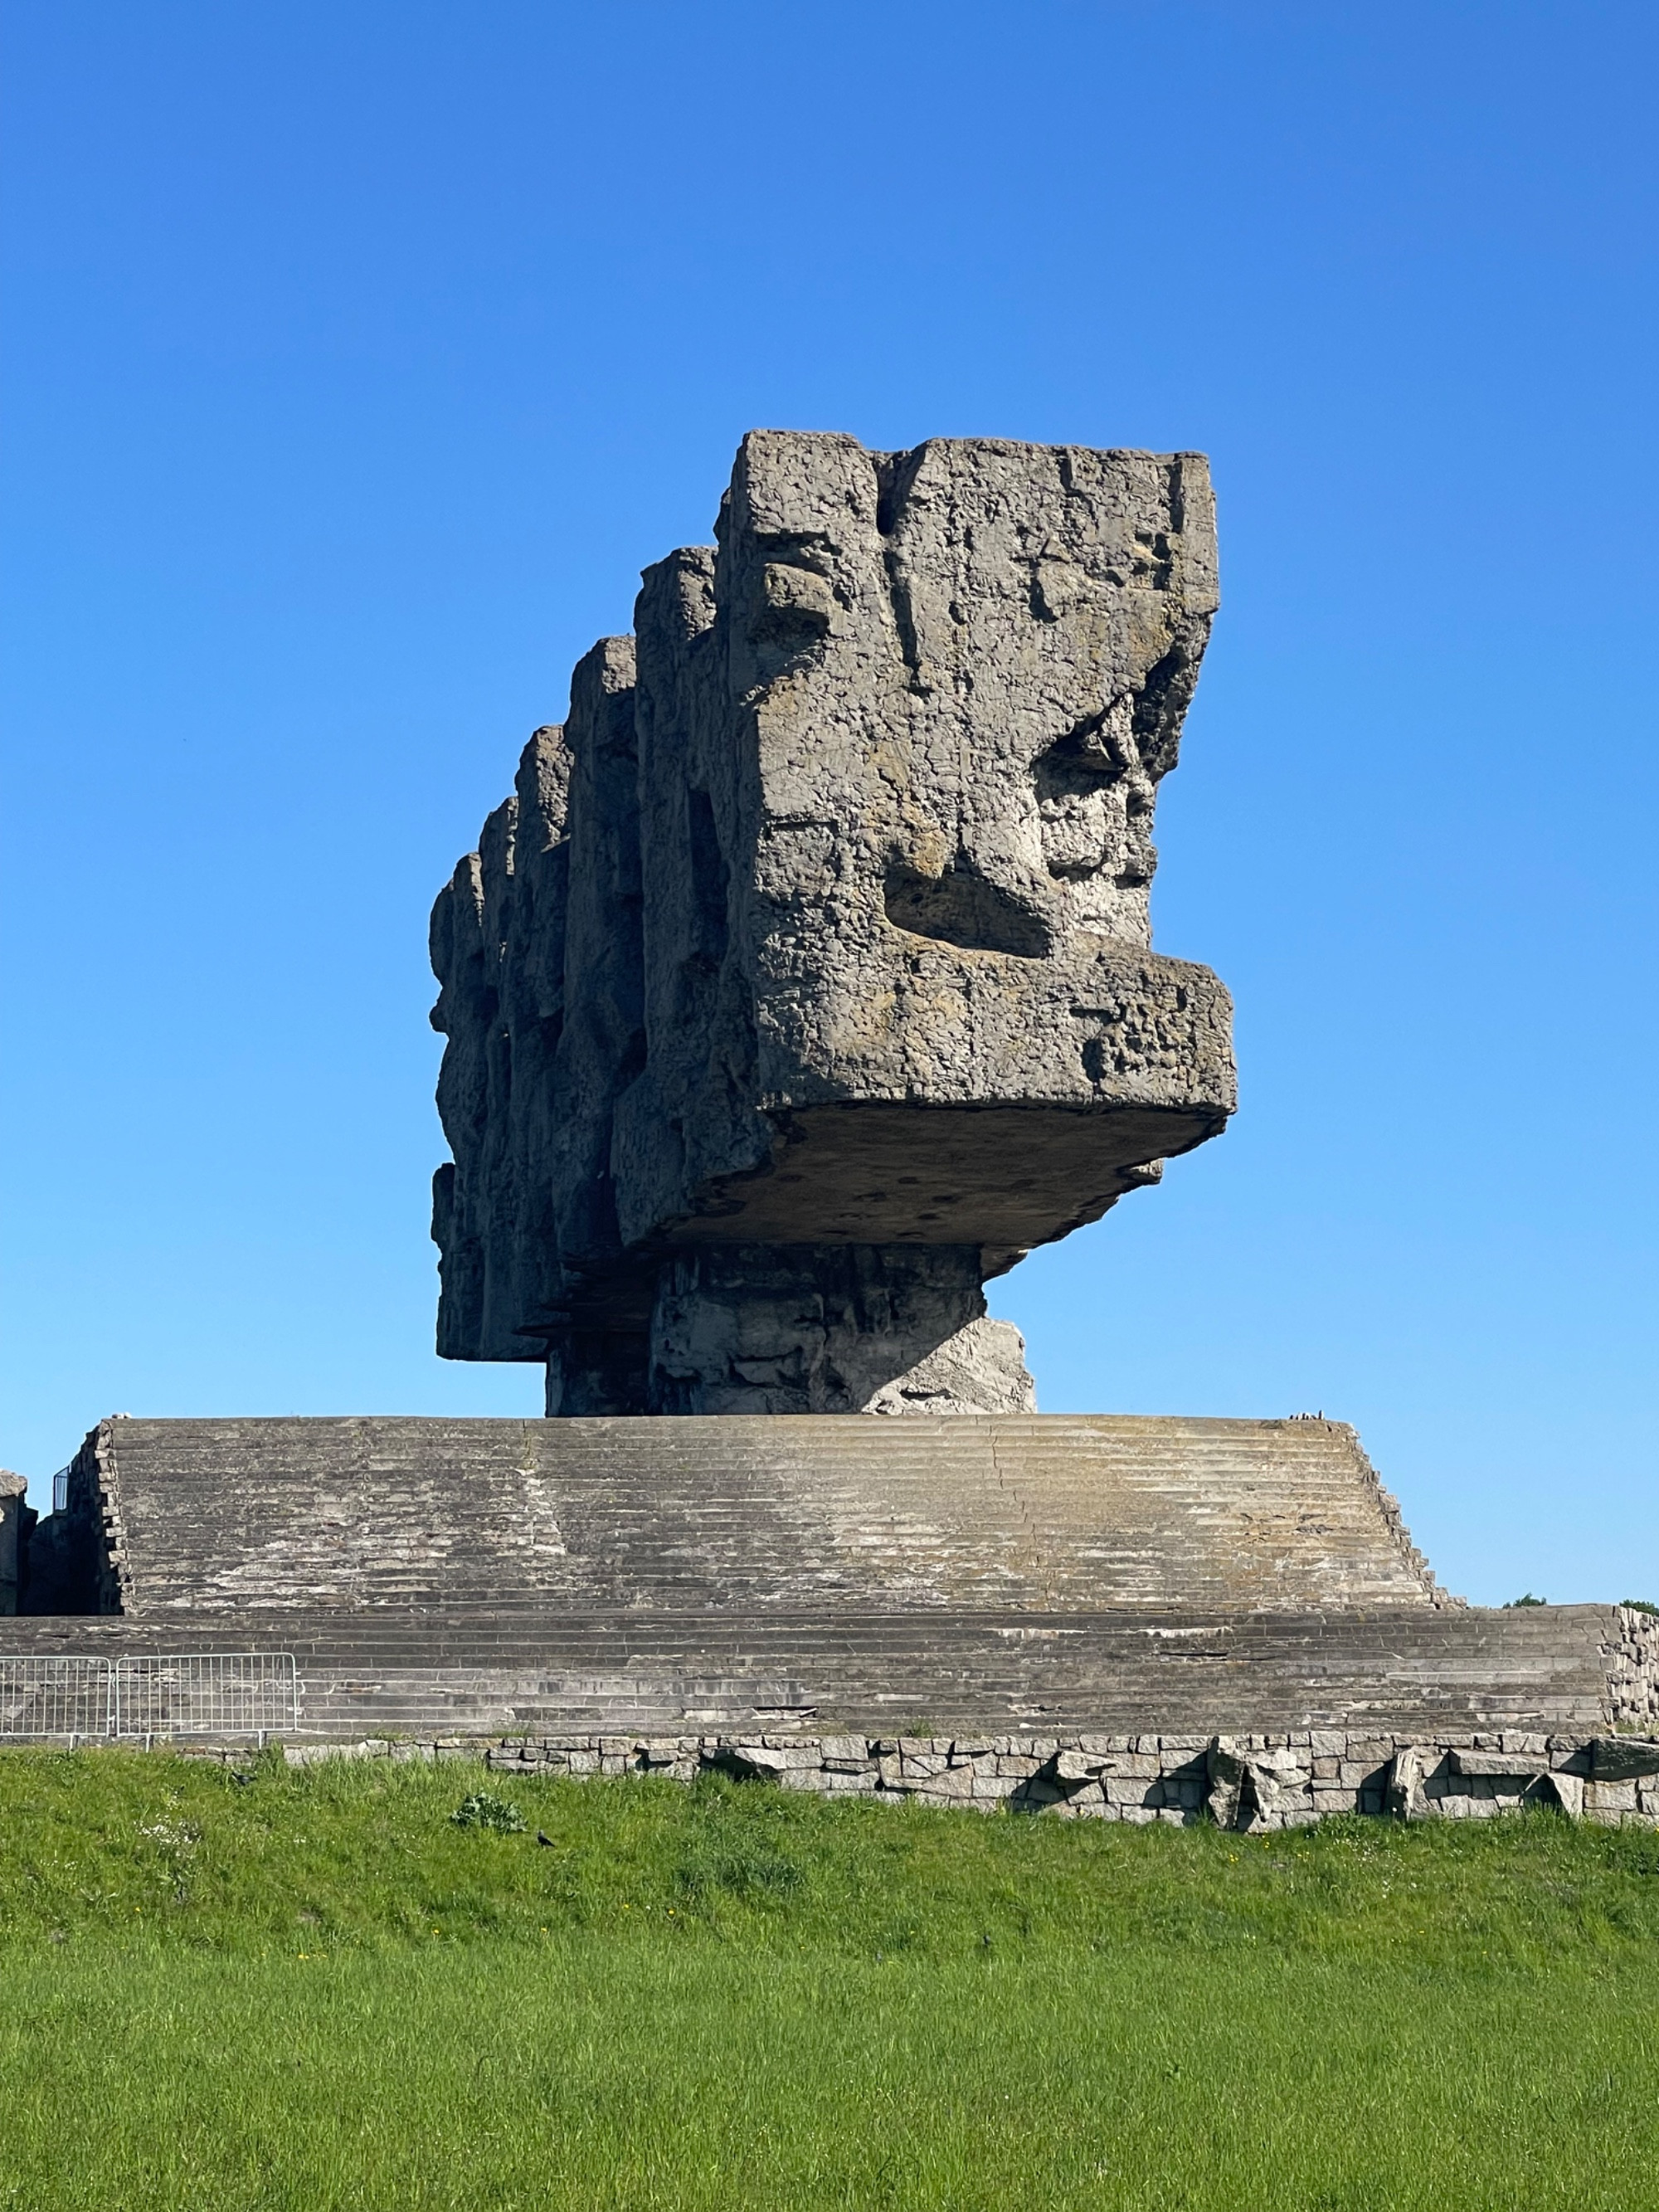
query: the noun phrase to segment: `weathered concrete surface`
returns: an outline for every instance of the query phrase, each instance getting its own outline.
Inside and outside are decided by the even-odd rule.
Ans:
[[[603,641],[576,670],[568,722],[532,738],[514,792],[437,902],[431,935],[446,1050],[439,1104],[455,1159],[434,1187],[443,1283],[438,1344],[447,1357],[550,1359],[550,1412],[843,1411],[926,1400],[890,1386],[985,1312],[979,1285],[1033,1244],[1066,1234],[1223,1127],[1234,1103],[1227,996],[1211,973],[1149,949],[1152,805],[1176,747],[1217,599],[1212,506],[1203,459],[949,440],[884,456],[842,436],[755,432],[744,443],[713,550],[681,550],[646,573],[634,638]],[[741,1279],[769,1249],[755,1319],[742,1316]]]
[[[864,1410],[878,1414],[908,1413],[962,1415],[982,1413],[1036,1413],[1035,1388],[1024,1362],[1024,1339],[1012,1324],[987,1318],[969,1322],[908,1372],[882,1387],[867,1402]]]
[[[25,1504],[26,1478],[0,1468],[0,1616],[15,1615],[19,1609],[21,1569],[21,1543],[25,1515],[29,1511]]]
[[[988,1413],[1035,1409],[1035,1392],[1017,1329],[984,1319],[980,1249],[955,1246],[771,1245],[721,1242],[689,1247],[659,1273],[650,1343],[653,1399],[659,1412],[712,1414],[874,1412]],[[896,1364],[924,1346],[917,1363],[899,1373]],[[550,1388],[549,1411],[562,1411]]]
[[[1635,1724],[1653,1734],[1648,1701],[1659,1672],[1652,1622],[1595,1606],[1500,1611],[1400,1606],[1331,1614],[840,1608],[703,1612],[677,1610],[656,1601],[594,1613],[566,1606],[194,1612],[13,1621],[3,1640],[17,1654],[118,1656],[236,1650],[289,1652],[298,1662],[301,1734],[316,1740],[594,1732],[814,1737],[834,1732],[967,1738],[1016,1730],[1046,1737],[1099,1730],[1145,1738],[1286,1735],[1315,1729],[1413,1742],[1513,1729],[1583,1743]],[[1453,1777],[1462,1796],[1524,1794],[1538,1761],[1523,1774]],[[1634,1808],[1652,1777],[1613,1773],[1597,1785]],[[1358,1787],[1356,1777],[1328,1772],[1313,1778]]]
[[[971,1419],[587,1418],[562,1422],[421,1419],[107,1420],[92,1433],[69,1471],[70,1510],[98,1551],[86,1571],[101,1608],[129,1612],[556,1604],[578,1611],[651,1608],[744,1614],[812,1607],[1281,1613],[1371,1606],[1435,1608],[1446,1603],[1350,1429],[1335,1422],[1006,1415]]]

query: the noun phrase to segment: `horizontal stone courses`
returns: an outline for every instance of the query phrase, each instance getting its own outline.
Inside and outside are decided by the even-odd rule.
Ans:
[[[1012,1642],[1030,1638],[1063,1644],[1105,1635],[1121,1638],[1134,1648],[1175,1660],[1206,1638],[1224,1638],[1231,1653],[1293,1641],[1311,1651],[1329,1644],[1380,1651],[1550,1648],[1565,1624],[1593,1624],[1614,1634],[1620,1607],[1588,1605],[1435,1613],[1405,1607],[1227,1615],[1106,1607],[1060,1616],[1035,1611],[950,1609],[917,1620],[906,1609],[837,1607],[828,1612],[784,1607],[757,1613],[747,1607],[734,1608],[734,1617],[762,1637],[819,1632],[860,1637],[870,1632],[931,1642],[953,1625]],[[534,1594],[488,1606],[243,1608],[232,1614],[179,1607],[119,1615],[25,1618],[7,1624],[7,1636],[34,1640],[173,1636],[182,1621],[220,1641],[263,1632],[332,1633],[356,1643],[378,1632],[453,1637],[514,1632],[521,1626],[539,1635],[589,1627],[679,1629],[710,1620],[707,1607],[640,1607],[575,1608],[550,1606],[544,1595]]]
[[[106,1591],[123,1615],[18,1621],[17,1652],[291,1651],[299,1665],[302,1727],[319,1736],[398,1732],[787,1727],[1126,1729],[1152,1716],[1195,1732],[1310,1729],[1582,1730],[1651,1721],[1659,1705],[1651,1623],[1608,1607],[1475,1613],[1446,1602],[1415,1558],[1351,1431],[1328,1422],[1175,1422],[1013,1415],[988,1419],[821,1419],[105,1423],[76,1464],[73,1508],[108,1529]],[[1340,1769],[1309,1779],[1322,1792],[1352,1786]]]
[[[785,1704],[807,1724],[832,1716],[849,1727],[912,1714],[961,1725],[1133,1726],[1152,1713],[1195,1729],[1324,1726],[1593,1728],[1653,1711],[1652,1653],[1617,1607],[1582,1607],[1492,1613],[1430,1611],[1196,1622],[1120,1613],[1076,1617],[803,1613],[766,1617],[546,1613],[507,1620],[485,1613],[216,1615],[15,1621],[6,1641],[19,1653],[276,1650],[292,1651],[300,1665],[304,1725],[326,1730],[334,1708],[351,1702],[358,1733],[376,1724],[416,1729],[465,1709],[484,1727],[519,1722],[574,1726],[602,1707],[621,1726],[673,1724],[714,1705],[731,1719]]]
[[[895,1601],[945,1610],[967,1603],[1066,1613],[1114,1606],[1278,1612],[1377,1603],[1431,1609],[1446,1602],[1410,1548],[1351,1432],[1338,1425],[1011,1416],[892,1421],[831,1417],[433,1422],[417,1420],[107,1422],[81,1461],[96,1471],[125,1608],[210,1607],[488,1601],[504,1589],[590,1609],[623,1601],[697,1608]]]
[[[1220,1615],[1106,1608],[1061,1616],[1031,1611],[951,1609],[918,1620],[907,1611],[864,1607],[823,1611],[783,1607],[761,1613],[738,1607],[734,1616],[762,1636],[817,1631],[860,1636],[872,1631],[932,1640],[953,1624],[1012,1642],[1031,1638],[1062,1644],[1103,1635],[1120,1637],[1136,1648],[1178,1660],[1193,1644],[1223,1638],[1231,1651],[1293,1641],[1312,1650],[1339,1638],[1342,1648],[1383,1650],[1550,1648],[1565,1624],[1593,1624],[1614,1634],[1620,1608],[1588,1604],[1508,1610],[1462,1609],[1443,1614],[1407,1608]],[[222,1641],[264,1629],[338,1634],[356,1641],[378,1631],[447,1636],[514,1632],[520,1625],[540,1635],[576,1627],[681,1627],[709,1620],[707,1608],[658,1607],[568,1608],[536,1596],[497,1606],[246,1608],[231,1614],[178,1608],[120,1615],[27,1617],[8,1623],[7,1636],[29,1639],[168,1637],[183,1620]]]

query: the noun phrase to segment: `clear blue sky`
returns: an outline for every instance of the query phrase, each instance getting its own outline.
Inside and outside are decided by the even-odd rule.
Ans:
[[[1354,1421],[1444,1579],[1477,1599],[1659,1596],[1656,1432],[1655,909],[1655,13],[1650,5],[1461,5],[746,4],[11,0],[4,32],[5,1299],[0,1458],[40,1482],[104,1413],[531,1412],[538,1370],[438,1363],[428,1181],[438,1158],[427,908],[593,637],[628,627],[639,567],[708,533],[738,437],[751,424],[842,428],[886,448],[941,433],[1209,452],[1220,496],[1224,606],[1159,822],[1158,945],[1215,966],[1236,994],[1243,1108],[1230,1134],[997,1286],[994,1307],[1024,1327],[1046,1408],[1336,1415]]]

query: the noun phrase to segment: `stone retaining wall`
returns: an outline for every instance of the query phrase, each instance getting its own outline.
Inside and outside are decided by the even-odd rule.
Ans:
[[[1332,1814],[1390,1814],[1409,1820],[1487,1818],[1534,1804],[1612,1825],[1659,1826],[1659,1741],[1626,1735],[1559,1737],[1510,1730],[1430,1739],[1312,1730],[1272,1735],[1000,1735],[968,1737],[568,1735],[492,1741],[368,1739],[353,1745],[292,1745],[286,1756],[295,1765],[340,1756],[382,1756],[397,1759],[480,1758],[497,1776],[647,1776],[688,1783],[711,1769],[827,1796],[992,1812],[1042,1812],[1143,1825],[1213,1823],[1244,1832],[1304,1826]]]
[[[1609,1706],[1615,1728],[1659,1735],[1659,1617],[1629,1606],[1620,1606],[1613,1617],[1618,1624],[1618,1640],[1606,1646],[1604,1656],[1607,1675]]]

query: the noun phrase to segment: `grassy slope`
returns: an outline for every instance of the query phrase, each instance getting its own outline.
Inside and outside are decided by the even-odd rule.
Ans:
[[[459,1831],[447,1820],[475,1771],[343,1765],[294,1775],[267,1760],[241,1785],[216,1770],[151,1757],[6,1753],[0,1770],[0,2208],[303,2208],[852,2205],[1606,2206],[1659,2203],[1659,1838],[1550,1819],[1410,1832],[1372,1821],[1252,1842],[1216,1834],[823,1804],[752,1784],[514,1784],[530,1836]]]

